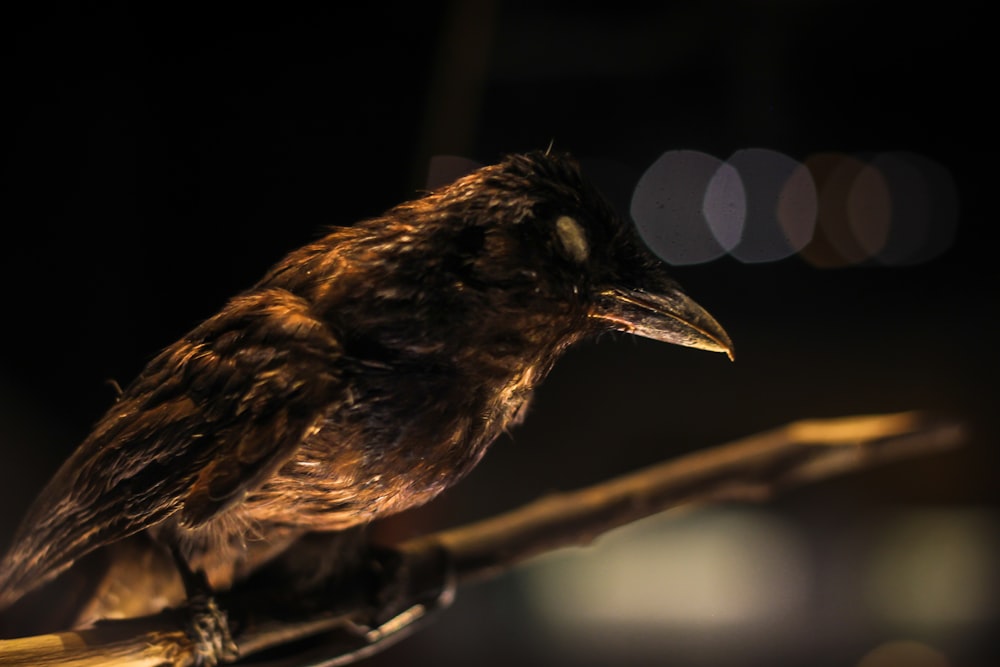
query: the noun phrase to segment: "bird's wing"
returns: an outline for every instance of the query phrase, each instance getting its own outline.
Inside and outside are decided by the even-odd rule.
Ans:
[[[0,568],[0,609],[94,549],[154,525],[174,514],[184,526],[197,527],[236,503],[265,480],[292,456],[304,438],[318,428],[325,408],[342,390],[335,364],[340,354],[339,344],[326,325],[311,314],[307,302],[285,290],[271,289],[248,293],[232,300],[227,307],[156,357],[104,417],[46,487],[25,518]]]

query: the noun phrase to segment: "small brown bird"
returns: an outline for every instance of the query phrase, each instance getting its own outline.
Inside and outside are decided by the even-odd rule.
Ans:
[[[28,512],[0,566],[0,610],[96,549],[145,530],[180,553],[191,569],[203,572],[214,589],[226,588],[306,531],[340,531],[428,501],[468,473],[499,434],[517,421],[532,392],[567,348],[587,336],[622,331],[671,343],[732,354],[732,343],[720,325],[678,287],[628,224],[616,216],[567,155],[534,153],[511,156],[416,200],[396,206],[380,217],[337,230],[289,255],[253,286],[151,361],[47,485]]]

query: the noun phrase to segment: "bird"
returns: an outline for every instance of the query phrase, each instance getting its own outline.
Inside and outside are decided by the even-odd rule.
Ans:
[[[575,157],[549,149],[507,155],[448,184],[358,223],[332,228],[278,262],[257,282],[153,358],[96,423],[30,506],[0,564],[0,611],[92,552],[143,532],[171,550],[214,591],[232,586],[306,533],[347,531],[431,500],[464,477],[499,436],[521,422],[531,395],[565,351],[581,341],[615,331],[733,356],[733,344],[723,327],[678,285],[631,224],[585,178]]]

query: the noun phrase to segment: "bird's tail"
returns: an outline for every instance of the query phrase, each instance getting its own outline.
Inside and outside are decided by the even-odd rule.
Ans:
[[[72,564],[73,560],[55,559],[43,549],[26,548],[32,546],[15,539],[14,545],[0,563],[0,611],[5,610],[31,591],[54,578]]]
[[[58,513],[35,502],[22,521],[7,552],[0,562],[0,611],[8,608],[27,594],[53,579],[100,544],[98,532],[76,503],[63,503]]]

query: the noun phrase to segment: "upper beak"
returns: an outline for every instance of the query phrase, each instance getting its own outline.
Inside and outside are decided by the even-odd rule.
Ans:
[[[669,285],[657,293],[621,288],[611,288],[600,292],[598,302],[589,315],[593,318],[604,321],[617,330],[669,343],[727,354],[730,360],[734,360],[734,348],[729,336],[719,323],[702,307],[677,287]]]

